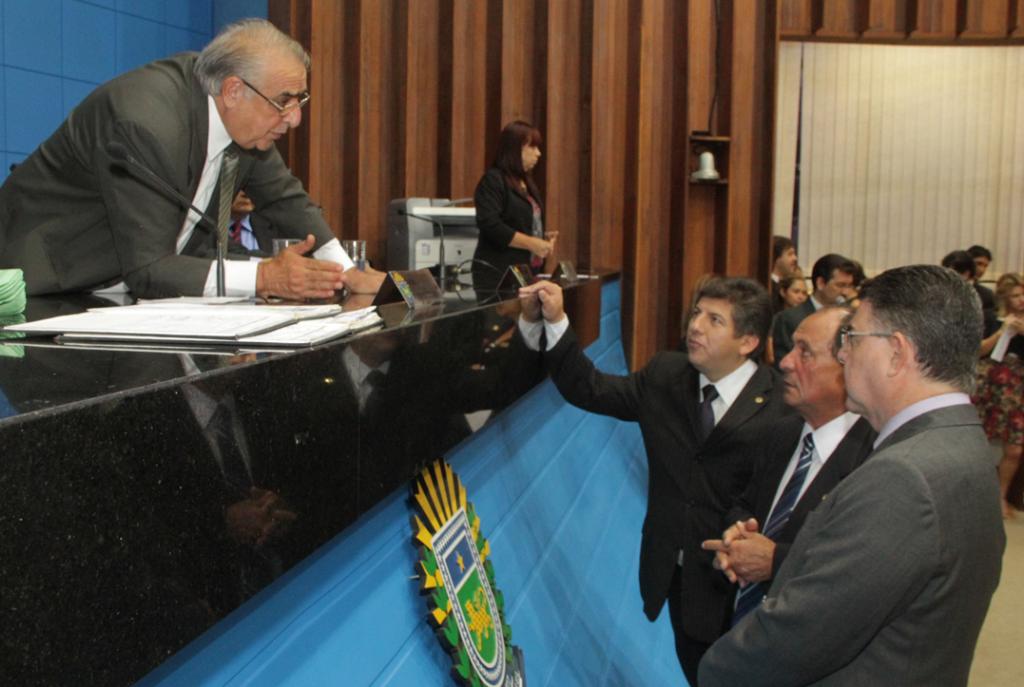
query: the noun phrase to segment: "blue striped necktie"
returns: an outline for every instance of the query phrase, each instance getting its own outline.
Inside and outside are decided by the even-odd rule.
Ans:
[[[801,451],[796,468],[769,517],[762,534],[773,541],[789,520],[807,476],[813,458],[814,446],[813,434],[808,432],[803,439]],[[766,589],[765,583],[757,582],[738,591],[731,626],[738,624],[743,617],[759,605],[764,597]]]

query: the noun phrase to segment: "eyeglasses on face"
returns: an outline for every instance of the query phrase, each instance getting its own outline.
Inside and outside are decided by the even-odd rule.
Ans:
[[[851,325],[847,324],[840,327],[838,334],[839,348],[846,348],[848,345],[852,347],[856,337],[873,337],[888,338],[893,336],[893,332],[861,332],[853,330]]]
[[[288,100],[282,104],[264,94],[254,86],[243,78],[239,77],[244,84],[276,109],[282,117],[302,107],[309,102],[311,95],[308,90],[295,95],[285,96]]]

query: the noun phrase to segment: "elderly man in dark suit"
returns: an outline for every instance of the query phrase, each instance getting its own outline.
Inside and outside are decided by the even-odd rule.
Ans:
[[[724,514],[749,483],[757,445],[770,435],[780,416],[787,412],[775,371],[756,362],[763,349],[770,318],[770,305],[765,289],[749,279],[713,278],[698,291],[687,329],[687,352],[659,352],[642,370],[625,377],[601,374],[579,348],[563,310],[561,289],[545,281],[520,290],[524,314],[519,326],[528,346],[537,350],[542,333],[547,339],[546,365],[558,389],[569,402],[584,409],[640,424],[648,461],[649,496],[640,553],[640,588],[646,614],[653,622],[667,600],[681,666],[691,684],[696,684],[696,669],[703,651],[727,628],[733,594],[732,585],[712,567],[714,555],[701,549],[701,542],[719,533]]]
[[[849,259],[835,253],[824,255],[813,264],[811,278],[814,291],[804,304],[778,312],[772,324],[773,349],[777,368],[780,361],[793,349],[793,334],[802,320],[812,313],[825,306],[842,304],[852,297],[857,266]]]
[[[298,180],[290,174],[273,143],[301,122],[301,107],[308,101],[307,78],[309,59],[299,44],[264,20],[246,20],[225,28],[200,54],[184,54],[147,64],[95,89],[70,115],[56,132],[16,168],[0,190],[0,267],[22,267],[30,295],[88,290],[123,282],[137,297],[214,294],[213,231],[144,174],[117,159],[126,153],[215,218],[223,196],[229,202],[239,187],[245,186],[263,213],[283,235],[305,240],[277,258],[265,261],[231,260],[225,272],[229,295],[274,295],[296,298],[329,296],[347,283],[355,291],[375,291],[383,275],[356,271]]]
[[[969,399],[983,319],[974,289],[953,272],[937,266],[918,265],[889,270],[863,285],[860,308],[841,332],[840,360],[844,367],[849,409],[864,415],[879,433],[872,456],[842,483],[807,518],[763,602],[706,653],[699,669],[704,687],[776,685],[966,685],[977,637],[999,578],[1005,542],[996,476],[990,465],[988,444]]]
[[[870,455],[876,434],[866,419],[846,410],[846,395],[842,369],[837,358],[837,333],[850,310],[833,306],[823,309],[802,320],[794,335],[795,348],[781,361],[785,402],[800,414],[781,419],[772,438],[767,440],[764,454],[744,495],[727,514],[723,539],[704,542],[704,548],[716,551],[718,567],[733,581],[740,583],[732,621],[734,626],[763,599],[808,514],[847,476]]]

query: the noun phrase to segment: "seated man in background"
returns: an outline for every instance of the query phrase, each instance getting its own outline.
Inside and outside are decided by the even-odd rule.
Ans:
[[[928,264],[891,269],[864,283],[860,306],[841,332],[840,362],[844,365],[848,409],[862,414],[879,433],[872,456],[837,486],[804,522],[764,601],[706,652],[699,669],[703,687],[777,685],[966,685],[977,638],[999,578],[1005,539],[999,503],[999,488],[977,412],[969,401],[982,326],[980,306],[972,287],[948,269]]]
[[[215,294],[214,230],[124,157],[132,158],[216,220],[219,208],[243,186],[281,235],[305,240],[271,260],[229,260],[225,270],[228,295],[273,295],[287,298],[330,297],[345,284],[354,292],[376,292],[384,275],[356,270],[298,180],[288,170],[273,143],[301,122],[301,107],[308,101],[307,80],[309,57],[298,43],[264,20],[246,20],[227,27],[199,54],[182,54],[147,64],[98,87],[80,103],[56,132],[12,172],[0,190],[0,267],[22,267],[29,295],[91,290],[123,282],[136,297]]]
[[[798,269],[798,257],[795,245],[789,237],[774,234],[772,245],[773,268],[770,277],[770,293],[773,303],[778,297],[780,281],[789,277]]]
[[[780,312],[774,319],[772,326],[773,352],[776,365],[793,349],[793,334],[800,323],[805,317],[823,307],[842,304],[851,298],[854,292],[854,285],[857,266],[849,259],[837,254],[825,254],[813,264],[811,276],[813,291],[811,297],[802,305]]]
[[[719,534],[725,513],[750,481],[757,446],[773,432],[779,417],[787,411],[775,371],[759,363],[771,317],[766,289],[747,278],[710,278],[699,288],[687,328],[686,352],[659,352],[641,371],[622,377],[600,373],[583,353],[564,313],[561,288],[543,281],[520,290],[523,311],[519,327],[528,348],[540,350],[542,334],[546,339],[545,365],[561,394],[572,404],[589,411],[639,423],[647,455],[649,474],[649,497],[641,545],[639,574],[645,614],[653,622],[667,600],[680,663],[690,683],[696,686],[696,669],[702,653],[727,627],[734,587],[712,567],[714,555],[701,549],[701,542]]]
[[[273,254],[273,239],[275,235],[272,225],[264,218],[256,212],[254,204],[243,189],[238,191],[231,206],[231,222],[229,230],[229,236],[232,243],[247,250],[269,255]]]
[[[807,517],[838,484],[864,461],[871,451],[876,434],[866,419],[846,410],[846,395],[842,369],[836,357],[838,330],[850,311],[844,308],[823,308],[803,320],[794,334],[795,347],[781,362],[785,403],[800,414],[781,419],[770,437],[747,490],[726,516],[723,540],[704,541],[703,548],[717,552],[717,565],[731,580],[740,584],[732,620],[733,626],[758,605],[770,589],[771,581],[784,561],[792,543]]]

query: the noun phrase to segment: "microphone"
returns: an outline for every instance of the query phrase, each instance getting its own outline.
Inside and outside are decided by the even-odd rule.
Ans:
[[[196,206],[169,183],[131,155],[126,146],[119,142],[111,140],[106,144],[105,149],[117,166],[127,170],[133,170],[137,173],[136,177],[148,182],[158,190],[198,214],[200,219],[197,225],[205,221],[207,230],[218,231],[218,226],[216,221]],[[224,296],[225,255],[218,242],[217,261],[217,284],[218,296]]]

